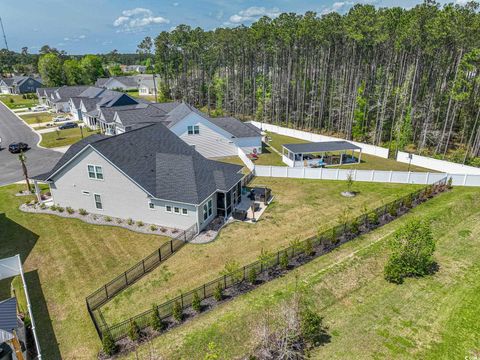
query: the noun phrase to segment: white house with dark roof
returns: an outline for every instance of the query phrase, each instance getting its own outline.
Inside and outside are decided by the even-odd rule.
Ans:
[[[187,229],[193,226],[199,231],[206,227],[216,216],[228,217],[241,199],[241,181],[243,177],[240,166],[207,159],[160,123],[148,125],[116,136],[92,135],[71,146],[50,172],[33,177],[34,180],[48,182],[54,203],[64,207],[69,206],[75,209],[84,209],[90,213],[139,221],[172,228]]]
[[[43,85],[40,79],[29,76],[15,76],[11,77],[5,78],[0,78],[0,94],[17,94],[34,93],[39,88]]]
[[[104,78],[100,78],[96,80],[95,86],[111,90],[117,90],[128,91],[137,90],[139,86],[139,79],[135,76],[114,76],[116,77]]]

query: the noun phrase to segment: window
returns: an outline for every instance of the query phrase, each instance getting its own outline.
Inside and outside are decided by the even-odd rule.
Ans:
[[[182,215],[188,215],[188,210],[186,208],[182,208]]]
[[[101,196],[98,194],[94,194],[95,205],[96,209],[98,209],[102,210],[103,208],[102,199],[101,201]]]
[[[203,216],[204,220],[205,220],[213,214],[212,201],[213,200],[208,200],[208,202],[207,203],[203,205]]]
[[[153,203],[151,202],[149,202],[149,208],[151,209],[155,209],[155,207]]]
[[[199,125],[195,125],[193,126],[189,126],[187,127],[188,133],[188,135],[199,134]]]
[[[178,207],[174,207],[174,213],[179,214],[180,214],[180,208]]]
[[[170,205],[166,205],[165,207],[165,211],[171,213],[172,211],[172,206]]]
[[[85,195],[89,196],[90,194],[90,192],[88,191],[82,191],[82,194]]]
[[[104,179],[103,175],[103,171],[101,166],[88,165],[88,174],[89,178],[94,179],[102,180]]]

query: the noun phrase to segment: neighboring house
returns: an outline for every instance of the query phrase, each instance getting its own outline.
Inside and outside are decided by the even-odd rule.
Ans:
[[[156,87],[158,93],[159,86],[159,82],[158,81],[154,81],[153,76],[154,75],[140,75],[139,78],[139,83],[138,87],[139,95],[147,96],[151,96],[155,95],[155,89]]]
[[[32,77],[28,76],[15,76],[7,78],[0,78],[0,94],[16,94],[35,93],[37,89],[43,86],[43,85],[40,79],[36,79]]]
[[[216,216],[228,217],[241,199],[242,167],[207,159],[200,154],[170,131],[161,122],[139,128],[116,136],[92,135],[71,146],[50,172],[34,177],[32,179],[48,182],[54,203],[61,206],[85,210],[92,213],[155,224],[172,228],[185,229],[196,226],[197,231],[203,230]]]
[[[95,86],[111,90],[117,90],[128,91],[137,90],[139,85],[139,81],[136,76],[119,76],[115,77],[105,78],[100,78],[96,81]]]
[[[79,95],[90,87],[82,85],[83,86],[63,86],[56,89],[52,91],[42,91],[42,88],[38,89],[36,94],[44,94],[48,96],[44,99],[44,103],[50,107],[57,112],[70,112],[70,98],[81,96]]]
[[[39,88],[36,90],[36,94],[38,98],[40,104],[45,105],[49,105],[49,98],[50,100],[52,94],[59,88],[57,87],[53,87],[47,88],[41,87],[43,88]]]
[[[146,70],[146,66],[142,65],[120,65],[121,70],[126,73],[131,72],[144,73]]]
[[[253,153],[261,153],[262,149],[262,136],[260,130],[250,125],[231,117],[225,118],[209,118],[209,117],[193,107],[183,103],[171,111],[165,119],[168,123],[168,128],[187,143],[194,146],[196,150],[206,157],[219,157],[234,156],[238,155],[238,148],[242,149],[246,154]]]

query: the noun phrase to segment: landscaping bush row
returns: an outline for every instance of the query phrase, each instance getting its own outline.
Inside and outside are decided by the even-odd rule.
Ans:
[[[444,180],[408,195],[391,203],[364,214],[352,220],[345,219],[337,226],[305,240],[293,242],[287,249],[280,250],[275,254],[264,252],[260,255],[258,261],[243,267],[234,262],[226,265],[221,277],[213,281],[163,304],[154,307],[150,310],[110,327],[105,323],[100,327],[99,332],[103,342],[104,355],[108,356],[118,352],[128,352],[137,343],[156,336],[203,311],[215,307],[218,303],[247,292],[264,283],[279,277],[285,273],[331,251],[342,244],[370,231],[384,225],[401,216],[416,206],[451,187],[451,181]]]

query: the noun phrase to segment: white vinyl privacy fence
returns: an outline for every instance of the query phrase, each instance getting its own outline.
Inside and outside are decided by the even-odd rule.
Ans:
[[[254,121],[250,121],[251,124],[260,129],[266,131],[273,132],[278,134],[300,139],[308,141],[315,142],[335,141],[344,140],[334,137],[328,136],[282,127],[275,125]],[[358,146],[362,149],[362,152],[371,155],[373,155],[384,158],[388,158],[389,154],[389,149],[369,144],[361,143],[362,142],[348,141]]]
[[[439,173],[391,171],[367,170],[332,169],[328,168],[297,168],[277,166],[265,166],[255,165],[254,172],[256,176],[288,178],[314,179],[331,180],[346,180],[350,173],[355,181],[390,183],[417,184],[423,184],[421,185],[431,184],[445,177],[452,178],[453,185],[460,186],[480,186],[480,175]]]
[[[459,174],[480,175],[480,168],[460,164],[451,162],[418,155],[410,154],[406,152],[398,151],[396,160],[403,163],[410,163],[414,165],[431,169],[442,172]]]

